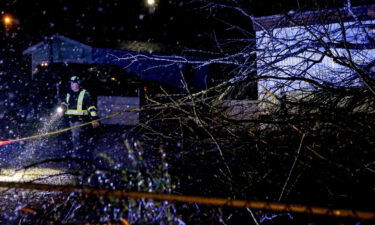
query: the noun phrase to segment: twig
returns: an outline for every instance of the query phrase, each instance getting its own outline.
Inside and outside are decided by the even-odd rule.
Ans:
[[[290,179],[292,173],[297,162],[300,152],[302,148],[303,142],[306,135],[305,133],[304,133],[301,138],[301,139],[298,150],[291,168],[289,172],[288,176],[285,182],[280,195],[278,199],[279,202],[282,198],[286,187]]]

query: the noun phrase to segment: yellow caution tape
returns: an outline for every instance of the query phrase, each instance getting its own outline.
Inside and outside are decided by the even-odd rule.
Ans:
[[[330,216],[339,217],[346,217],[364,220],[375,220],[375,212],[344,209],[334,209],[296,204],[289,204],[276,202],[254,201],[240,200],[195,196],[189,196],[143,192],[129,192],[121,190],[113,190],[89,188],[84,188],[68,185],[60,185],[38,184],[30,183],[8,182],[0,182],[0,187],[9,188],[17,188],[44,191],[52,191],[68,193],[74,192],[86,195],[104,196],[123,197],[138,199],[150,199],[166,201],[170,201],[211,205],[220,206],[225,206],[241,208],[248,208],[258,210],[264,210],[288,212],[303,213],[309,214]]]

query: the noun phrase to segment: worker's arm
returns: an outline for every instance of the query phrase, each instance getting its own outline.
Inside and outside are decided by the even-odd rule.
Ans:
[[[98,119],[96,106],[95,105],[93,100],[91,96],[87,91],[86,93],[85,100],[85,104],[89,113],[91,120],[95,120]],[[100,125],[99,122],[95,121],[96,122],[92,122],[92,124],[93,128],[97,128]]]
[[[93,120],[99,119],[98,118],[96,110],[96,107],[94,106],[92,106],[88,108],[89,113],[92,119]],[[98,121],[96,121],[92,122],[93,129],[94,128],[100,127],[98,126],[100,125]]]

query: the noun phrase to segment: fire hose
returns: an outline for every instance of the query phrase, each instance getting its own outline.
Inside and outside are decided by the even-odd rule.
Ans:
[[[27,141],[37,139],[44,137],[61,133],[71,130],[81,127],[89,125],[94,122],[97,122],[115,117],[126,112],[139,112],[142,110],[138,108],[134,108],[132,109],[128,109],[117,112],[104,117],[74,126],[58,130],[50,132],[38,134],[32,136],[21,138],[6,140],[0,141],[0,146],[3,146],[11,143]]]

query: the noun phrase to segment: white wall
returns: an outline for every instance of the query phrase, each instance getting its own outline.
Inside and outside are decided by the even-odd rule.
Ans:
[[[324,49],[318,40],[322,40],[326,43],[333,42],[340,43],[343,39],[342,30],[339,24],[318,25],[309,25],[306,27],[292,27],[278,28],[268,31],[259,31],[256,33],[257,55],[257,70],[259,76],[263,76],[290,77],[291,76],[317,80],[320,83],[329,82],[337,86],[358,86],[363,84],[362,80],[357,75],[355,79],[348,80],[356,73],[347,67],[336,64],[332,58],[339,57],[351,58],[358,65],[364,65],[375,60],[375,49],[373,45],[370,49],[350,49],[349,52],[345,49],[341,48],[329,47],[334,56],[324,56]],[[259,96],[266,94],[264,87],[276,94],[289,93],[298,90],[312,90],[317,87],[307,82],[301,81],[283,81],[276,79],[265,79],[259,81]],[[375,39],[375,20],[370,21],[362,21],[363,26],[350,22],[344,23],[347,42],[355,44],[362,44],[368,42],[368,35]],[[322,59],[318,64],[312,61]]]

